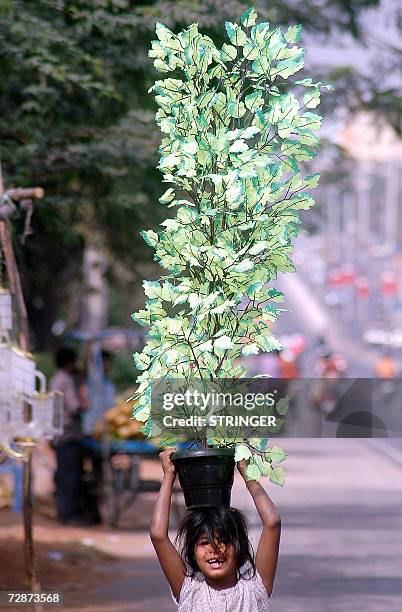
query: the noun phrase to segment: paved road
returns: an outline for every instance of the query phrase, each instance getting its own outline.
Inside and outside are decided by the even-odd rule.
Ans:
[[[289,454],[287,462],[287,485],[282,489],[271,486],[270,491],[283,516],[283,532],[277,582],[271,605],[272,612],[400,612],[402,608],[402,481],[401,476],[402,452],[395,447],[391,447],[387,441],[341,440],[306,440],[288,439],[281,442]],[[137,548],[123,549],[127,559],[127,572],[119,581],[88,592],[86,601],[78,601],[67,594],[65,610],[81,610],[85,612],[167,612],[175,609],[170,600],[166,584],[151,550],[137,539]],[[251,524],[251,536],[255,542],[258,538],[258,517],[242,482],[235,481],[232,503],[246,512]]]
[[[401,440],[294,439],[280,441],[290,455],[287,464],[288,483],[284,489],[269,487],[283,517],[283,532],[277,582],[271,605],[272,612],[398,612],[402,609],[402,540],[400,536],[402,525],[402,444]],[[118,539],[118,547],[107,543],[107,551],[127,558],[127,570],[119,581],[107,584],[87,594],[85,603],[66,594],[67,610],[126,612],[166,612],[174,610],[164,578],[155,559],[146,534],[128,534],[125,540]],[[334,348],[345,353],[353,369],[352,375],[371,376],[376,355],[351,341],[346,328],[333,320],[333,313],[329,313],[296,277],[284,280],[288,307],[294,308],[294,313],[285,313],[281,333],[304,330],[311,342],[326,328]],[[237,481],[233,493],[233,505],[243,509],[250,519],[252,540],[258,541],[258,517],[243,484]]]

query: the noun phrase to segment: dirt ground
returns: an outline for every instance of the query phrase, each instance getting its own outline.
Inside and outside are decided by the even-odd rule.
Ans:
[[[122,515],[117,528],[112,528],[105,525],[94,527],[68,527],[60,525],[56,519],[56,513],[51,484],[46,472],[42,475],[38,469],[36,485],[40,484],[40,495],[35,495],[34,532],[35,547],[42,590],[56,590],[64,593],[64,609],[80,611],[91,603],[91,594],[109,585],[118,584],[122,581],[132,580],[135,575],[142,576],[144,570],[142,562],[134,566],[133,561],[136,557],[147,559],[154,554],[148,535],[149,521],[156,497],[156,493],[145,493],[138,496]],[[0,590],[29,590],[24,561],[22,516],[13,512],[10,508],[0,507]],[[142,478],[161,479],[160,465],[154,461],[143,461],[141,472]],[[33,610],[29,607],[19,607],[18,610]],[[177,500],[182,507],[181,494]],[[173,511],[173,523],[177,522]],[[0,607],[0,611],[12,608]],[[113,605],[107,610],[115,610]],[[45,606],[45,610],[52,608]]]
[[[79,610],[89,603],[88,596],[89,592],[95,592],[98,588],[132,578],[133,574],[132,557],[143,550],[148,557],[151,546],[147,532],[142,529],[129,530],[127,523],[132,522],[126,517],[126,525],[114,530],[107,527],[76,528],[60,526],[55,520],[36,513],[34,523],[35,548],[42,591],[58,590],[64,594],[64,609]],[[0,512],[0,590],[29,590],[25,569],[23,546],[23,533],[21,516],[3,508]],[[145,513],[149,515],[150,500],[143,501]],[[29,607],[20,607],[19,610],[33,610]],[[1,611],[11,609],[0,606]],[[53,609],[45,605],[45,609]]]
[[[37,542],[36,551],[39,573],[41,577],[43,590],[80,590],[94,587],[101,583],[106,577],[111,578],[111,565],[116,565],[113,557],[90,546],[86,546],[80,542],[63,543]],[[0,538],[0,590],[29,590],[29,585],[26,576],[22,543],[20,539],[8,539]]]

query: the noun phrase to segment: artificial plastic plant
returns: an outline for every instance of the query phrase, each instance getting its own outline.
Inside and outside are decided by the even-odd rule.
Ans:
[[[289,255],[292,250],[292,240],[300,231],[299,211],[309,209],[315,202],[306,190],[318,186],[319,174],[303,176],[299,164],[314,157],[319,146],[317,133],[322,117],[310,111],[319,104],[322,85],[307,78],[296,80],[290,78],[303,67],[304,50],[296,45],[301,35],[301,25],[291,26],[284,31],[267,23],[256,23],[257,13],[252,8],[241,15],[240,24],[225,22],[228,41],[219,50],[210,38],[200,33],[195,23],[177,35],[158,22],[150,54],[158,71],[172,74],[152,86],[159,109],[155,117],[163,135],[159,166],[165,182],[172,184],[158,201],[169,208],[177,207],[175,217],[164,220],[161,231],[143,231],[144,240],[155,249],[155,259],[168,273],[157,281],[143,281],[147,298],[145,309],[133,314],[133,320],[149,328],[147,341],[143,351],[134,355],[136,367],[143,372],[139,375],[133,417],[145,423],[144,430],[150,436],[152,432],[151,405],[151,381],[162,378],[243,378],[246,369],[236,362],[236,358],[281,348],[267,325],[275,320],[280,311],[276,304],[283,300],[283,294],[268,284],[276,278],[278,272],[291,272],[295,269]],[[250,440],[237,438],[235,460],[250,459],[246,477],[259,479],[264,474],[277,484],[283,484],[283,470],[275,466],[287,457],[279,447],[268,448],[268,440]],[[208,440],[216,445],[225,445],[225,440]]]

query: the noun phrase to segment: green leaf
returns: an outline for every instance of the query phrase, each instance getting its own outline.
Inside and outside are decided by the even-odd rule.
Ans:
[[[261,132],[261,130],[259,127],[255,126],[251,126],[241,131],[241,134],[242,138],[247,139],[252,137]]]
[[[271,448],[270,448],[266,451],[265,456],[268,459],[274,464],[278,464],[282,462],[287,458],[287,454],[284,452],[282,448],[275,446]]]
[[[316,108],[320,103],[320,89],[318,88],[314,88],[316,89],[310,90],[303,96],[303,102],[305,107],[310,108]]]
[[[161,157],[160,164],[159,162],[159,167],[162,169],[168,168],[172,168],[180,164],[181,160],[181,156],[177,153],[174,153],[170,154],[165,157]]]
[[[257,282],[252,284],[248,286],[246,292],[249,297],[254,297],[254,294],[258,291],[263,287],[263,283],[260,281]]]
[[[240,28],[238,24],[233,23],[226,21],[225,24],[225,28],[227,32],[229,38],[232,44],[236,46],[243,46],[247,41],[247,37],[244,31]]]
[[[222,60],[225,61],[232,61],[236,59],[237,53],[237,49],[231,45],[224,43],[222,47],[221,56]]]
[[[133,416],[137,421],[141,422],[145,422],[149,419],[150,415],[150,408],[151,407],[140,404],[133,412]]]
[[[253,111],[254,113],[257,109],[261,109],[263,105],[264,101],[261,92],[257,91],[250,94],[245,97],[245,104],[246,108]]]
[[[146,326],[150,325],[150,315],[149,311],[145,310],[139,310],[138,312],[131,314],[131,316],[132,320],[142,326]]]
[[[181,319],[177,318],[167,318],[165,321],[166,328],[169,333],[174,335],[178,333],[182,328],[183,322]]]
[[[273,70],[273,74],[276,76],[280,76],[284,79],[286,79],[297,72],[304,66],[303,57],[302,55],[297,59],[291,59],[280,61]]]
[[[279,340],[278,340],[273,336],[269,334],[262,334],[257,336],[256,336],[255,340],[257,343],[264,351],[269,352],[273,350],[282,350],[282,345]]]
[[[165,62],[160,59],[155,59],[154,62],[154,66],[158,71],[163,72],[169,72],[171,69],[169,65]]]
[[[222,314],[227,311],[234,306],[235,306],[236,302],[232,300],[227,300],[221,304],[211,309],[210,312],[212,314]]]
[[[263,22],[253,26],[252,30],[250,35],[252,40],[261,46],[268,37],[270,26],[268,22]]]
[[[149,246],[154,247],[155,247],[158,242],[159,238],[157,233],[152,230],[144,230],[140,232],[140,234],[144,240]]]
[[[254,9],[255,8],[250,8],[242,14],[240,18],[240,21],[244,27],[248,27],[253,26],[256,22],[257,18],[257,14]]]
[[[314,131],[318,130],[319,129],[321,125],[322,118],[321,116],[314,113],[309,112],[305,112],[300,118],[300,127],[308,128]]]
[[[246,468],[246,479],[247,481],[254,480],[258,482],[260,480],[261,474],[261,473],[257,465],[253,464],[249,464]]]
[[[285,482],[285,474],[283,468],[278,467],[280,468],[277,468],[273,469],[270,475],[270,482],[279,486],[283,486]]]
[[[252,454],[250,450],[247,446],[243,444],[239,444],[238,446],[237,444],[235,451],[234,460],[236,463],[243,460],[248,460],[251,456]]]
[[[266,461],[265,461],[260,457],[258,455],[258,462],[257,464],[259,469],[262,476],[267,477],[271,475],[273,469],[270,463]]]
[[[151,360],[150,356],[145,354],[146,353],[134,353],[133,358],[137,369],[141,370],[145,370],[149,367]]]
[[[249,443],[254,449],[261,450],[265,450],[268,442],[268,438],[250,438]]]
[[[156,26],[155,28],[156,34],[160,41],[164,43],[168,43],[171,39],[173,35],[172,31],[167,28],[164,24],[160,22],[156,22]]]
[[[174,199],[175,195],[174,189],[170,188],[165,191],[165,193],[159,198],[159,202],[160,202],[163,204],[169,203]]]
[[[300,41],[301,39],[302,27],[299,23],[298,25],[290,26],[287,30],[284,35],[285,38],[288,43],[296,43]]]
[[[314,84],[311,78],[307,78],[300,80],[296,80],[295,83],[296,85],[300,85],[305,87],[316,86],[315,82]]]
[[[236,140],[230,147],[228,152],[233,153],[242,152],[248,150],[248,146],[246,142],[242,139],[238,139],[240,140]]]
[[[198,145],[196,141],[192,140],[193,141],[189,141],[183,144],[182,149],[183,151],[187,153],[194,154],[196,153],[198,149]]]
[[[246,112],[246,108],[243,102],[233,101],[227,105],[227,115],[236,118],[241,118]]]
[[[264,56],[262,56],[253,61],[252,70],[258,75],[266,74],[269,71],[270,65],[269,59]]]
[[[253,60],[257,59],[260,53],[260,51],[259,46],[255,44],[252,42],[248,42],[244,45],[243,50],[243,54],[244,58],[250,61]]]
[[[219,330],[213,337],[215,338],[218,338],[226,334],[230,330],[224,329]]]
[[[270,288],[268,291],[268,296],[270,300],[277,302],[283,302],[284,300],[284,296],[283,292],[280,291],[273,288]]]
[[[259,352],[259,348],[257,344],[255,343],[250,343],[245,346],[244,346],[242,350],[242,354],[245,356],[248,356],[254,354],[258,354]]]
[[[278,413],[279,414],[283,416],[284,415],[288,413],[289,409],[289,397],[283,397],[278,400],[275,405],[275,408]]]
[[[212,352],[213,348],[212,342],[211,340],[207,340],[209,341],[205,342],[197,347],[195,349],[201,353],[206,352]]]
[[[214,343],[214,349],[220,351],[224,351],[233,348],[234,345],[232,340],[229,336],[225,335],[222,335],[222,336],[215,340]]]
[[[267,241],[260,241],[255,244],[248,252],[251,255],[257,255],[268,248],[269,244]]]
[[[290,199],[288,204],[295,210],[307,210],[313,206],[315,201],[309,194],[304,192],[300,192],[300,193],[294,196]]]
[[[205,365],[209,370],[211,374],[214,374],[219,363],[217,358],[212,354],[208,352],[204,352],[202,355],[202,359]]]
[[[143,281],[143,286],[145,295],[149,298],[152,299],[157,298],[160,296],[161,288],[159,282],[155,281]]]
[[[251,259],[247,258],[240,262],[236,265],[233,267],[234,271],[242,273],[245,272],[251,271],[254,267],[254,263]]]
[[[303,187],[311,188],[315,188],[317,187],[319,183],[320,175],[319,173],[315,173],[315,174],[304,177],[303,182]]]

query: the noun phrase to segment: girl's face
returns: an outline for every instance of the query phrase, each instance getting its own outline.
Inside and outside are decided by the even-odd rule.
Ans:
[[[237,573],[237,568],[235,548],[233,544],[225,544],[217,538],[214,545],[210,543],[206,536],[200,536],[196,544],[194,552],[196,561],[199,569],[205,577],[212,581],[222,581],[228,579],[236,579]]]

